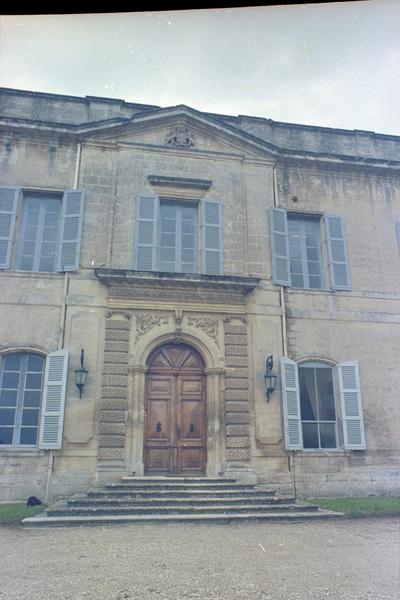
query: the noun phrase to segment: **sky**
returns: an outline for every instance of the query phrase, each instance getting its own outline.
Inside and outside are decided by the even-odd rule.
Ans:
[[[284,122],[363,130],[400,135],[400,0],[362,0],[361,1],[234,8],[97,14],[7,15],[0,16],[0,85],[6,87],[78,96],[100,96],[165,107],[184,103],[197,110],[230,115],[252,115]]]

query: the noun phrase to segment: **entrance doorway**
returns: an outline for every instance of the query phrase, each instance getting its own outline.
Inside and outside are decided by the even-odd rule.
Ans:
[[[144,454],[145,474],[184,475],[204,475],[206,464],[206,433],[207,429],[206,400],[206,380],[203,360],[197,351],[185,344],[170,343],[158,348],[149,356],[145,387]]]

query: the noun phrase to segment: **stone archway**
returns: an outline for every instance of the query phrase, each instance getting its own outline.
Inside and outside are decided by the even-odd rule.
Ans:
[[[207,415],[206,378],[203,359],[195,349],[184,343],[171,342],[162,345],[152,352],[148,358],[144,398],[144,472],[148,475],[156,474],[173,475],[201,475],[205,474],[207,455]]]

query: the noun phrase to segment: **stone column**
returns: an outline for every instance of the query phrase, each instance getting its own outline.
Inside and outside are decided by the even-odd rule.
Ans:
[[[217,477],[222,475],[224,470],[225,456],[225,446],[224,442],[225,438],[224,415],[224,381],[225,369],[219,368],[208,368],[204,370],[207,377],[207,421],[208,425],[207,436],[207,476],[212,477]]]
[[[106,316],[105,339],[101,402],[100,409],[100,422],[97,472],[95,476],[95,482],[100,484],[117,479],[126,474],[126,431],[127,409],[128,363],[128,354],[131,313],[115,313],[109,312]]]
[[[144,445],[144,403],[143,405],[145,386],[145,375],[148,368],[141,365],[134,365],[128,368],[132,378],[131,392],[132,396],[128,407],[129,435],[128,452],[129,456],[128,461],[130,475],[144,476],[144,459],[143,455]]]
[[[236,477],[239,482],[256,483],[257,479],[255,472],[251,468],[250,429],[250,413],[248,373],[248,354],[247,323],[245,315],[239,316],[233,315],[224,317],[225,343],[226,386],[225,399],[226,445],[226,453],[227,469],[224,475]]]

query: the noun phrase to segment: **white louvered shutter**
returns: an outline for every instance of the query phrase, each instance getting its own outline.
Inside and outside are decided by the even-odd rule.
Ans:
[[[48,355],[46,362],[40,429],[39,443],[39,447],[43,449],[60,449],[62,445],[62,441],[66,388],[68,361],[68,350],[63,349],[52,353]]]
[[[204,200],[202,203],[202,237],[203,273],[211,275],[222,275],[224,270],[223,263],[223,208],[221,202],[210,200]]]
[[[340,393],[343,424],[344,442],[345,449],[360,450],[364,450],[366,447],[361,395],[358,364],[356,360],[338,364]]]
[[[289,255],[289,248],[288,231],[287,214],[286,210],[277,208],[270,208],[269,212],[271,245],[272,267],[272,272],[273,282],[280,285],[291,286],[291,281]]]
[[[84,190],[70,190],[64,192],[62,210],[61,231],[58,255],[58,271],[71,271],[79,269],[80,246],[82,231],[82,227],[84,204]]]
[[[0,269],[9,269],[10,267],[11,255],[15,224],[17,206],[20,188],[12,187],[0,187]]]
[[[135,230],[135,269],[143,271],[153,271],[157,270],[157,230],[158,216],[159,200],[157,196],[140,196],[137,202]]]
[[[331,285],[332,289],[343,290],[350,290],[350,277],[344,221],[342,217],[336,215],[326,214],[324,217],[325,222],[331,280]]]
[[[290,359],[285,357],[281,357],[281,376],[283,399],[284,418],[285,430],[285,446],[287,450],[299,450],[303,449],[303,442],[300,403],[300,396],[297,363]]]

